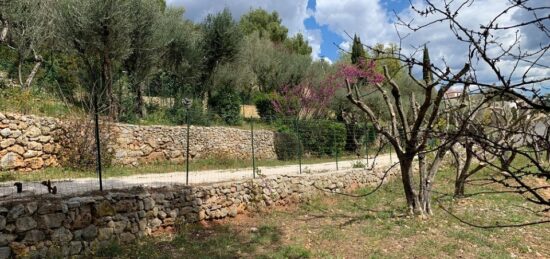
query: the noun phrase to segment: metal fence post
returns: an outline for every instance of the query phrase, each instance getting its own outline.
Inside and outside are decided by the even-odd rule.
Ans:
[[[94,104],[94,110],[95,132],[96,150],[96,158],[97,162],[96,167],[96,171],[98,175],[99,179],[99,183],[100,191],[103,191],[102,176],[101,155],[101,146],[100,142],[99,125],[99,114],[98,103],[97,88],[96,90],[94,86],[93,100]]]
[[[189,110],[187,110],[186,115],[186,123],[187,127],[186,138],[186,185],[190,184],[189,183],[189,149],[190,143],[189,145],[190,133],[189,114]]]
[[[338,159],[338,149],[337,145],[336,138],[335,130],[333,128],[333,146],[335,150],[334,149],[335,156],[336,168],[337,172],[339,170]]]
[[[370,134],[369,128],[367,123],[366,126],[366,131],[365,144],[365,148],[366,164],[367,168],[369,164],[369,155],[368,151],[369,137],[370,139],[369,132]]]
[[[254,123],[252,119],[250,120],[251,134],[251,138],[252,152],[252,156],[253,174],[253,178],[257,177],[256,176],[256,172],[255,157],[254,140]]]
[[[299,143],[298,147],[299,165],[299,172],[301,175],[302,171],[302,144],[299,129],[298,122],[299,118],[297,117],[296,116],[295,123],[295,128],[298,139],[298,143]]]

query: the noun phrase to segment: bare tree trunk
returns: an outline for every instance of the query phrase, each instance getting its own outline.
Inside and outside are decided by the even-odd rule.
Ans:
[[[22,69],[23,63],[23,55],[20,53],[18,53],[18,76],[19,84],[23,90],[25,87],[25,85],[23,79],[23,73]]]
[[[458,174],[455,182],[455,186],[454,197],[458,198],[463,197],[464,197],[465,189],[465,184],[467,179],[470,175],[469,173],[469,169],[471,165],[474,153],[473,154],[472,145],[469,143],[465,145],[466,155],[466,157],[463,165],[458,167]],[[460,159],[460,154],[457,154],[457,159]],[[460,161],[457,162],[460,164]]]
[[[419,193],[419,199],[421,203],[421,207],[420,210],[422,215],[431,215],[433,214],[431,206],[431,195],[433,186],[433,182],[436,174],[447,152],[447,147],[442,147],[437,151],[436,156],[430,166],[429,171],[425,175],[424,179],[421,182],[423,192]]]
[[[7,37],[9,29],[9,25],[8,21],[2,21],[3,25],[2,31],[0,33],[0,43],[3,42],[5,42],[7,39]]]
[[[135,111],[141,119],[142,118],[146,116],[146,108],[144,102],[144,98],[143,94],[145,90],[145,82],[140,82],[136,84],[138,85],[134,85],[136,93],[135,107]]]
[[[403,186],[409,211],[411,214],[419,212],[420,204],[418,197],[414,189],[413,184],[413,163],[414,157],[407,157],[405,154],[404,157],[399,158],[402,180]]]
[[[33,81],[33,80],[37,73],[42,63],[42,60],[40,59],[38,59],[30,73],[25,82],[25,88],[28,87],[30,87]]]
[[[202,105],[203,107],[203,111],[206,112],[208,111],[208,104],[210,95],[209,91],[205,91],[203,95]]]

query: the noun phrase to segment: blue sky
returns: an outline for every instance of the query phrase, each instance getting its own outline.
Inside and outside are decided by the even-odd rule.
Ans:
[[[334,32],[330,29],[328,25],[319,25],[314,16],[312,16],[304,20],[304,23],[306,30],[311,30],[315,29],[321,31],[322,39],[319,57],[326,57],[333,61],[338,59],[340,50],[339,46],[343,43],[345,38],[339,35],[343,32]],[[388,1],[383,1],[382,5],[390,18],[393,12],[394,11],[398,13],[404,9],[409,7],[409,0],[390,0]],[[308,0],[307,9],[311,10],[314,13],[316,10],[316,0]],[[356,33],[348,31],[351,34]]]
[[[368,45],[398,43],[399,39],[398,34],[407,36],[401,43],[403,55],[413,54],[420,47],[425,45],[429,46],[432,62],[441,67],[447,66],[454,70],[460,69],[466,61],[468,46],[458,40],[450,31],[448,23],[435,23],[427,29],[412,32],[406,28],[395,25],[395,13],[405,20],[409,21],[413,20],[416,24],[428,22],[436,18],[419,16],[409,6],[409,0],[167,0],[168,5],[186,8],[184,17],[195,22],[202,22],[209,13],[217,13],[228,7],[236,20],[252,9],[261,8],[268,11],[278,11],[283,23],[289,30],[290,36],[301,33],[307,38],[313,50],[312,56],[314,60],[325,59],[331,63],[339,58],[339,48],[348,50],[351,44],[350,40],[346,33],[359,35],[363,43]],[[509,0],[477,0],[460,12],[458,20],[467,27],[478,29],[480,25],[488,23],[489,19],[508,6]],[[522,45],[523,49],[533,47],[550,42],[549,37],[541,32],[535,25],[521,28]],[[529,15],[521,12],[509,12],[498,19],[501,24],[515,23],[530,19]],[[489,82],[495,82],[494,74],[486,64],[472,64],[476,69],[477,76],[485,79]],[[538,67],[530,70],[530,77],[550,77],[550,70],[545,67]],[[514,41],[515,37],[514,33],[494,35],[505,45]],[[499,65],[502,70],[511,70],[514,66],[513,60],[502,60]],[[550,53],[547,53],[538,61],[550,67]],[[530,4],[547,6],[549,0],[530,0]],[[529,63],[521,63],[517,70],[520,73],[529,67]],[[413,4],[421,8],[425,0],[412,0]],[[431,0],[434,4],[442,6],[444,0]],[[453,1],[454,5],[463,1]],[[550,13],[546,8],[545,13]]]

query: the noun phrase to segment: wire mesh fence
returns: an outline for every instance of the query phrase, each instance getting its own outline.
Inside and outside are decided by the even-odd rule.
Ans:
[[[77,154],[70,157],[73,161],[56,162],[44,170],[24,172],[2,172],[0,182],[0,199],[7,200],[44,194],[57,195],[72,195],[89,192],[131,188],[139,186],[150,187],[162,187],[170,185],[190,185],[248,179],[281,174],[304,174],[339,170],[353,168],[365,168],[372,164],[372,157],[376,154],[392,152],[389,146],[385,144],[368,123],[349,125],[333,121],[290,118],[274,118],[266,121],[258,118],[250,118],[229,123],[227,118],[209,113],[198,114],[190,111],[181,115],[179,126],[156,126],[149,123],[100,125],[101,134],[109,135],[110,139],[102,139],[100,159],[102,167],[97,167],[98,148],[93,141],[87,143],[89,147],[72,150]],[[80,130],[78,134],[68,135],[68,148],[75,147],[84,139],[91,140],[95,138],[93,123],[81,123],[84,130]],[[72,166],[81,164],[86,159],[90,160],[86,167]]]

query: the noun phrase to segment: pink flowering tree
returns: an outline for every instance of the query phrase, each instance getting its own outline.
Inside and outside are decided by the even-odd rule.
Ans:
[[[341,89],[345,89],[345,81],[353,83],[370,84],[382,82],[383,76],[375,71],[375,63],[371,61],[370,62],[362,61],[358,65],[340,64],[336,72],[326,77],[320,84],[316,85],[310,80],[305,80],[297,85],[286,85],[279,90],[280,97],[272,101],[275,111],[281,115],[288,117],[311,118],[326,118],[330,113],[330,108],[335,96],[337,90]]]

